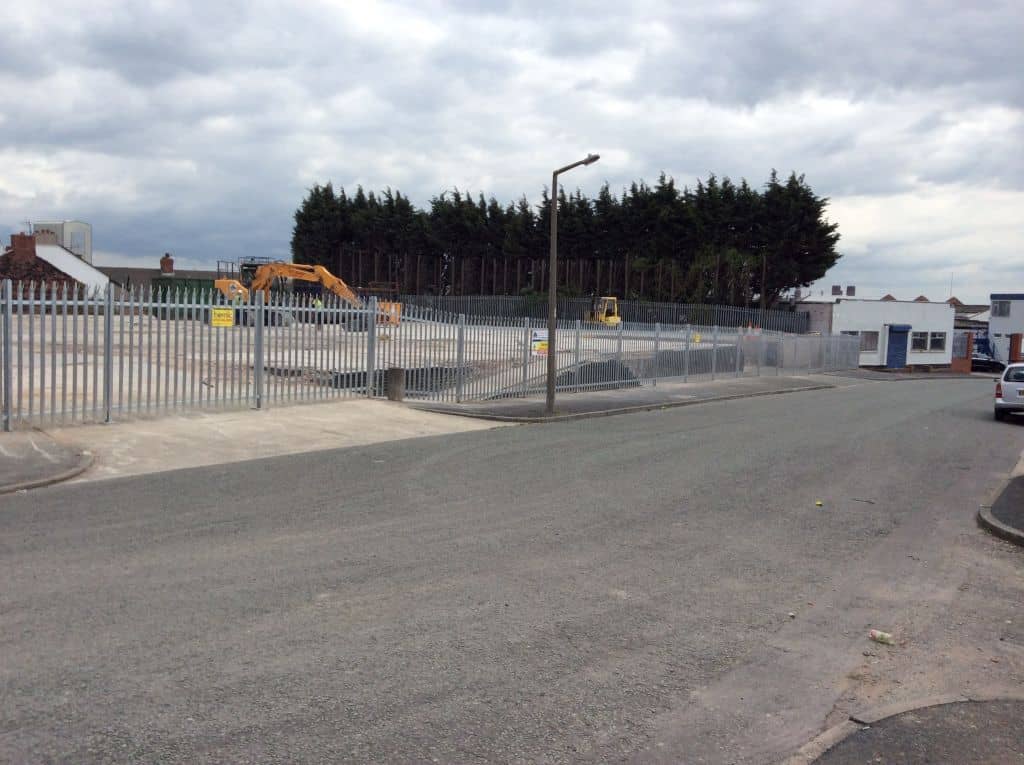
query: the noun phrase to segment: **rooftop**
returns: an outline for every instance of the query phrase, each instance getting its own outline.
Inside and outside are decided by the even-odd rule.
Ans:
[[[817,298],[811,297],[805,298],[798,301],[797,305],[816,304],[833,304],[843,302],[852,302],[875,303],[885,302],[887,303],[924,304],[944,307],[954,309],[953,305],[947,302],[933,303],[927,299],[923,300],[919,298],[914,300],[898,300],[889,294],[884,297],[879,299],[836,296],[830,297],[826,296]]]
[[[47,262],[55,268],[91,290],[104,290],[108,285],[110,280],[107,276],[91,265],[60,245],[37,243],[35,247],[36,256]]]

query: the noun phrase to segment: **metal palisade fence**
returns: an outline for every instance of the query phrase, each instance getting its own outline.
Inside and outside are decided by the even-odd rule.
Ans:
[[[614,330],[572,318],[560,319],[554,345],[550,344],[544,320],[533,317],[485,317],[453,314],[436,308],[405,303],[397,314],[375,301],[352,308],[331,295],[320,299],[290,294],[255,294],[251,302],[228,304],[219,292],[152,288],[87,294],[75,289],[6,281],[0,283],[3,428],[94,422],[216,409],[256,408],[347,397],[385,397],[389,369],[400,369],[406,399],[459,402],[529,395],[544,389],[547,353],[556,353],[559,391],[578,391],[655,384],[660,378],[691,380],[764,375],[790,375],[857,367],[860,345],[857,337],[798,335],[760,329],[694,324],[625,322]]]

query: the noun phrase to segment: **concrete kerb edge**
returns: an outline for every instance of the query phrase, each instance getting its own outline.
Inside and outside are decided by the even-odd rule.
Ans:
[[[420,411],[502,422],[526,424],[534,424],[569,421],[589,418],[610,416],[711,403],[757,397],[819,390],[834,389],[837,385],[827,384],[818,384],[789,389],[736,394],[709,398],[648,404],[589,412],[574,413],[549,417],[519,417],[504,415],[496,415],[416,405],[409,406]]]
[[[951,693],[953,694],[944,694],[874,707],[850,715],[850,720],[860,725],[872,725],[884,719],[915,710],[954,703],[970,702],[970,698],[961,694]]]
[[[880,706],[850,715],[848,719],[827,729],[804,745],[793,754],[781,761],[779,765],[810,765],[838,744],[857,731],[886,719],[913,711],[932,707],[958,703],[982,703],[1002,701],[1024,701],[1024,694],[1012,693],[974,694],[967,696],[956,694],[945,694],[921,698],[912,701]]]
[[[1018,530],[1003,523],[993,516],[989,507],[982,506],[977,513],[977,521],[980,527],[997,537],[1020,546],[1024,547],[1024,532]]]
[[[92,466],[94,461],[94,455],[89,450],[83,450],[79,455],[79,459],[76,465],[61,472],[36,480],[0,485],[0,495],[18,492],[43,487],[65,481],[78,476]]]
[[[829,728],[798,749],[794,754],[781,761],[780,765],[809,765],[847,737],[861,728],[862,726],[848,719],[843,722]]]
[[[859,380],[877,382],[895,382],[941,380],[962,380],[990,378],[987,373],[960,374],[956,373],[926,373],[908,374],[879,372],[879,377],[861,377],[840,372],[826,372],[821,374]]]
[[[979,507],[976,519],[979,526],[990,533],[1006,541],[1019,545],[1024,547],[1024,532],[1001,522],[991,512],[991,508],[1014,479],[1024,476],[1024,452],[1015,466],[1009,473],[988,496],[986,502]]]

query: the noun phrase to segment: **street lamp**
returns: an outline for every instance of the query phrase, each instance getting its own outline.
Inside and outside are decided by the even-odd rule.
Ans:
[[[557,271],[557,221],[558,199],[558,176],[563,173],[581,165],[589,165],[599,160],[600,156],[596,154],[589,154],[586,158],[557,169],[552,175],[550,206],[550,246],[548,284],[548,341],[547,364],[546,399],[545,413],[548,417],[554,415],[554,410],[556,379],[556,347]]]

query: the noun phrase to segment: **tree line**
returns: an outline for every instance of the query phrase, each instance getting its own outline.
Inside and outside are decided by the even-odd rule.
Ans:
[[[559,292],[568,296],[602,293],[649,300],[772,307],[783,293],[821,278],[839,260],[837,224],[826,220],[827,198],[817,196],[802,175],[792,174],[783,181],[774,170],[761,189],[712,175],[680,190],[672,178],[662,174],[653,186],[640,181],[615,194],[606,183],[594,199],[559,189]],[[400,290],[455,294],[518,294],[546,290],[545,274],[550,222],[550,200],[547,189],[535,207],[525,197],[507,204],[454,189],[431,198],[427,209],[418,209],[400,191],[366,192],[359,186],[352,196],[328,183],[312,187],[296,211],[291,246],[294,262],[325,265],[354,286],[373,280],[397,283]]]

